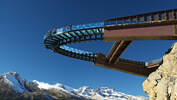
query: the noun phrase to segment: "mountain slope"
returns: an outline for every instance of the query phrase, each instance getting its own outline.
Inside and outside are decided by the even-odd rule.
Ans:
[[[0,100],[43,100],[94,100],[92,99],[97,100],[145,100],[145,98],[144,97],[140,97],[128,95],[123,93],[117,92],[113,89],[108,88],[106,87],[102,87],[95,90],[90,87],[86,86],[80,87],[79,89],[75,89],[71,87],[58,83],[53,85],[35,80],[31,82],[28,81],[19,76],[19,74],[15,72],[8,72],[8,73],[1,75],[0,76]]]

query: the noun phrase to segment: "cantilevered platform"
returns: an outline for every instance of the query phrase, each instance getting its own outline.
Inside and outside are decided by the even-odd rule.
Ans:
[[[60,28],[56,28],[50,31],[45,35],[44,40],[44,44],[46,48],[51,50],[57,53],[70,57],[82,60],[93,62],[97,66],[101,66],[107,68],[118,70],[124,72],[131,73],[137,75],[143,76],[147,76],[152,72],[156,70],[162,62],[162,59],[155,61],[147,62],[131,61],[133,60],[124,59],[120,58],[123,53],[130,44],[135,40],[177,40],[177,9],[171,9],[173,10],[168,10],[149,13],[142,14],[131,16],[121,17],[109,19],[104,20],[103,22],[90,24],[78,25],[71,25],[64,27]],[[66,46],[68,44],[77,42],[88,41],[94,41],[92,40],[97,41],[95,40],[113,41],[115,42],[108,55],[106,56],[100,53],[81,50],[73,48]]]

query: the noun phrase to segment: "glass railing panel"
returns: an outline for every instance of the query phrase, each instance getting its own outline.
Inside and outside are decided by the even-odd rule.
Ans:
[[[57,38],[62,39],[63,39],[63,38],[57,35],[56,36]]]
[[[102,23],[94,23],[90,24],[76,25],[67,26],[60,28],[55,29],[57,30],[53,30],[49,33],[52,34],[60,34],[66,32],[78,30],[83,29],[90,28],[94,28],[103,27],[104,23],[105,22],[100,22]],[[45,39],[48,35],[45,35],[44,38]],[[68,34],[68,36],[69,36],[69,35]]]
[[[82,50],[78,50],[79,54],[83,54],[83,51]]]
[[[52,41],[56,42],[58,39],[56,38],[52,38]]]
[[[77,30],[77,27],[76,26],[72,26],[72,30]]]
[[[66,36],[71,37],[72,37],[69,33],[65,33]]]
[[[69,33],[73,35],[73,36],[77,36],[75,33],[71,32]]]
[[[104,21],[104,26],[109,25],[118,25],[129,24],[138,23],[151,22],[149,21],[142,21],[134,20],[130,21],[126,20],[120,21],[122,20],[116,20],[114,21]]]
[[[66,46],[60,46],[60,48],[64,49],[71,52],[82,54],[86,54],[92,56],[94,56],[94,53],[82,50],[80,50]]]
[[[77,34],[81,36],[83,35],[78,31],[76,31]]]
[[[64,32],[63,28],[58,28],[57,31],[56,35],[57,34],[59,34]]]
[[[43,38],[44,39],[46,39],[48,36],[48,34],[45,34]]]
[[[62,34],[59,35],[65,38],[68,38]]]
[[[73,25],[69,26],[71,25],[60,28],[57,28],[56,33],[59,34],[64,32],[77,30],[82,29],[91,28],[95,28],[102,27],[104,24],[104,22],[102,22],[98,23],[87,24],[79,25]],[[52,34],[55,34],[55,32],[52,32]]]
[[[72,51],[71,50],[68,46],[63,45],[65,46],[61,46],[59,47],[68,51]]]
[[[96,29],[92,30],[96,33],[94,34],[100,34],[98,30]]]
[[[87,31],[85,30],[81,31],[86,35],[88,35]]]
[[[87,35],[86,31],[83,30],[82,33],[84,33],[84,35]]]
[[[97,35],[97,38],[101,38],[101,35]]]
[[[95,36],[93,35],[92,34],[91,39],[95,39]]]
[[[97,34],[99,34],[99,31],[96,29],[92,30]]]
[[[92,34],[94,33],[90,30],[87,30],[89,34],[93,35]]]

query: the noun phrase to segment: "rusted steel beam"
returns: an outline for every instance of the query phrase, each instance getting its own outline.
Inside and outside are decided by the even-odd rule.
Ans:
[[[175,25],[166,25],[164,26],[153,26],[147,27],[135,28],[121,29],[109,30],[105,29],[104,32],[104,40],[107,41],[111,41],[128,40],[177,40],[177,26]]]
[[[120,71],[123,72],[124,72],[140,76],[148,77],[147,76],[158,68],[159,67],[155,67],[149,68],[147,66],[146,67],[144,63],[138,63],[140,64],[136,63],[132,63],[129,61],[130,62],[125,61],[121,61],[115,64],[111,63],[109,63],[106,57],[102,54],[98,54],[98,56],[94,63],[94,65],[99,66],[106,68],[107,68]]]
[[[113,45],[116,46],[118,47],[112,47],[115,48],[116,48],[113,52],[109,59],[108,58],[109,63],[114,63],[117,59],[118,61],[120,57],[126,49],[132,42],[133,41],[120,41],[120,44],[117,46],[118,45]]]
[[[107,56],[108,59],[110,59],[110,58],[118,46],[120,45],[121,41],[115,41]]]
[[[173,25],[177,25],[177,19],[174,20],[164,21],[165,20],[161,21],[156,21],[148,22],[134,23],[117,24],[113,25],[115,24],[111,25],[106,25],[104,26],[104,30],[109,30],[122,29],[137,28],[151,27],[158,26],[162,26]]]

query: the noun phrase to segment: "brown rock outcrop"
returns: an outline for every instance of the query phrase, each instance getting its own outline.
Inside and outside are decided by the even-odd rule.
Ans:
[[[172,47],[170,51],[163,57],[163,62],[161,66],[154,72],[150,74],[146,80],[144,81],[143,86],[145,93],[147,93],[149,97],[149,100],[177,100],[177,43],[175,43]]]

